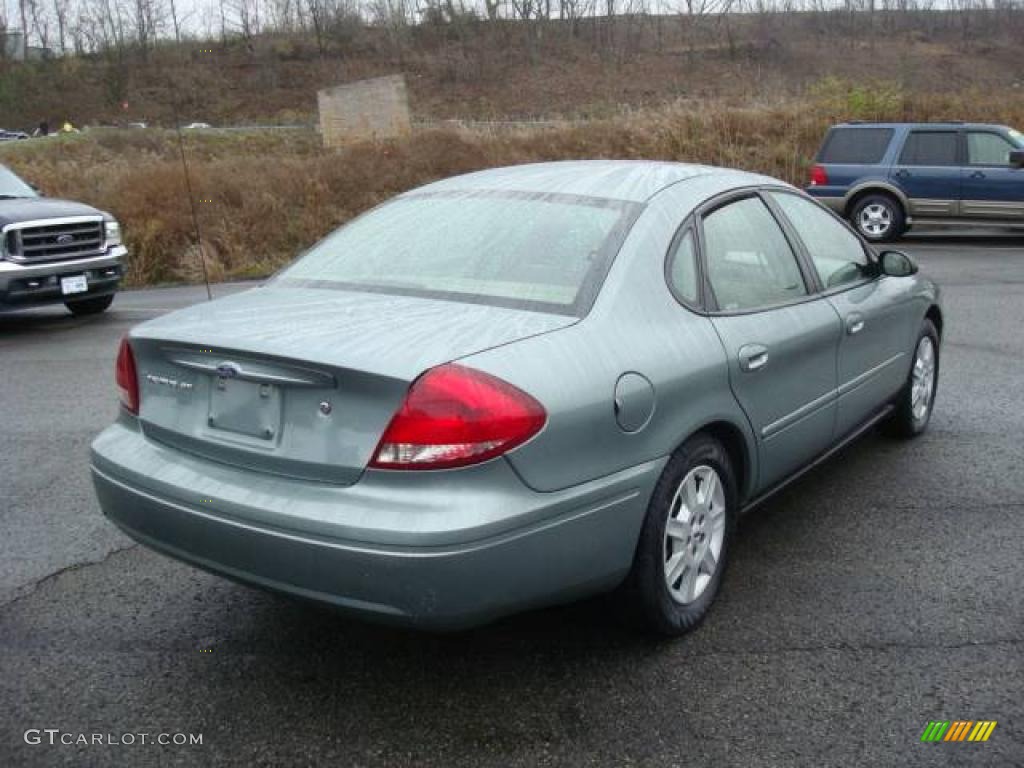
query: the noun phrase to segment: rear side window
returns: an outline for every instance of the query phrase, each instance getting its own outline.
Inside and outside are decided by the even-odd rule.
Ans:
[[[692,305],[699,303],[699,294],[696,261],[696,250],[692,230],[687,230],[679,240],[677,245],[670,258],[669,267],[669,275],[671,286],[680,298]]]
[[[951,166],[958,165],[958,133],[954,131],[916,131],[909,134],[899,159],[899,164],[914,166]]]
[[[884,156],[894,131],[889,128],[865,127],[833,128],[819,154],[818,162],[832,164],[875,164],[880,162]]]

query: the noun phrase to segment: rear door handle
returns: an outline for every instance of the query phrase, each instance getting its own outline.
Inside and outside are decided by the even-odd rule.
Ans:
[[[846,330],[849,335],[854,335],[863,330],[865,323],[862,315],[857,313],[853,313],[846,317]]]
[[[970,179],[986,179],[986,174],[981,171],[976,171],[971,174]]]
[[[764,345],[758,344],[748,344],[740,348],[738,355],[739,363],[741,370],[748,372],[754,372],[764,367],[768,362],[768,349]]]

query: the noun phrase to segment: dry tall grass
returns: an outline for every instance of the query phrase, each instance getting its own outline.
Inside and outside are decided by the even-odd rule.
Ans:
[[[398,193],[438,178],[489,167],[546,160],[581,158],[642,158],[706,163],[754,170],[800,184],[827,125],[848,118],[926,120],[962,118],[1024,126],[1024,104],[1017,100],[971,93],[955,96],[905,96],[883,87],[862,92],[834,82],[811,99],[758,108],[744,109],[712,105],[680,104],[595,122],[503,135],[476,135],[463,131],[424,131],[402,141],[360,145],[336,152],[322,151],[315,133],[190,133],[185,140],[206,251],[214,279],[267,275],[292,259],[295,254],[358,213]],[[198,279],[200,274],[175,133],[153,130],[102,132],[7,145],[0,150],[0,159],[51,195],[83,200],[113,213],[122,221],[130,250],[130,285]]]

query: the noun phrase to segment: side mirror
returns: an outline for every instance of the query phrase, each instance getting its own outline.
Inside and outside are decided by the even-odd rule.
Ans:
[[[879,270],[882,275],[897,277],[905,277],[918,273],[918,267],[912,258],[903,252],[890,250],[882,252],[879,256]]]
[[[1024,150],[1012,150],[1009,154],[1009,165],[1013,168],[1024,168]]]

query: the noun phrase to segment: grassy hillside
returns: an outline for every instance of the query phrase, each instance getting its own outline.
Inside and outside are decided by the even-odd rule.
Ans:
[[[495,136],[458,131],[421,131],[402,141],[356,145],[341,151],[325,151],[313,131],[188,132],[185,140],[207,256],[214,279],[266,275],[291,260],[296,253],[354,215],[399,192],[445,176],[488,167],[534,161],[577,158],[651,158],[725,165],[757,170],[800,184],[827,125],[842,119],[943,119],[966,117],[1024,127],[1024,103],[977,91],[939,97],[907,95],[894,85],[875,84],[870,89],[832,80],[819,82],[807,97],[781,101],[777,105],[742,108],[714,102],[683,102],[610,118]],[[128,281],[135,285],[178,280],[196,281],[201,277],[175,132],[98,129],[79,135],[0,145],[0,159],[49,194],[83,200],[115,213],[124,224],[131,253]]]
[[[320,42],[310,31],[174,43],[161,41],[142,49],[130,42],[96,53],[25,64],[0,62],[0,127],[25,129],[46,118],[54,125],[70,120],[77,125],[143,121],[171,126],[176,105],[183,122],[198,120],[220,125],[254,122],[313,122],[318,88],[377,75],[403,72],[407,77],[413,114],[422,118],[605,117],[628,109],[656,107],[683,99],[747,105],[773,103],[802,94],[826,77],[862,83],[891,82],[912,93],[945,93],[975,89],[1019,100],[1024,88],[1020,41],[1024,35],[1024,8],[1009,5],[1002,10],[864,13],[749,13],[697,17],[639,14],[566,22],[463,19],[390,28],[341,22]]]

